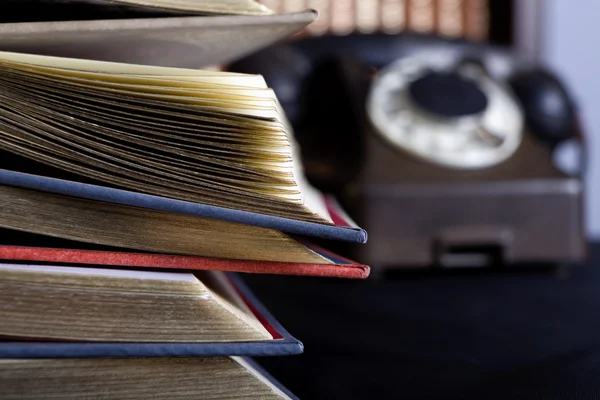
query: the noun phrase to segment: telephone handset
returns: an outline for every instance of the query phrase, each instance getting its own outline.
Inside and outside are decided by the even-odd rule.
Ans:
[[[231,65],[232,71],[261,73],[276,92],[293,125],[308,160],[307,173],[318,179],[335,170],[338,180],[347,181],[356,168],[356,160],[360,158],[361,123],[369,122],[387,143],[406,154],[443,168],[458,170],[477,170],[507,162],[519,147],[526,130],[552,149],[567,140],[575,138],[579,132],[574,105],[566,89],[553,73],[517,57],[505,49],[462,41],[453,41],[430,36],[410,34],[396,35],[355,35],[303,39],[269,48]],[[347,74],[348,64],[355,64],[362,72],[361,76],[355,72],[352,78],[356,81],[364,79],[363,104],[356,104]]]

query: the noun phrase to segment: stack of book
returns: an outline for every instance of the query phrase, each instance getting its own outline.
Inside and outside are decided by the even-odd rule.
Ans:
[[[0,48],[15,47],[0,54],[0,399],[70,398],[191,398],[214,399],[237,398],[283,399],[294,397],[246,357],[299,354],[303,345],[272,318],[233,272],[366,278],[370,270],[309,243],[308,237],[364,242],[367,235],[342,212],[333,199],[321,195],[305,181],[290,127],[274,94],[260,76],[156,66],[162,58],[154,56],[152,66],[35,54],[34,48],[45,40],[46,50],[72,56],[69,46],[95,37],[107,49],[118,49],[118,38],[130,31],[162,54],[167,48],[160,27],[169,26],[180,36],[221,38],[214,49],[198,42],[199,58],[221,63],[244,52],[235,41],[271,42],[309,23],[315,14],[276,16],[249,0],[207,1],[135,0],[38,2],[37,16],[69,15],[68,10],[116,13],[117,18],[101,21],[9,22],[8,15],[27,15],[27,7],[1,13],[6,23],[0,25]],[[154,13],[189,13],[266,14],[253,16],[158,16]],[[228,27],[247,36],[222,36]],[[81,36],[60,36],[59,32],[80,32]],[[139,61],[139,52],[131,52],[132,61]]]

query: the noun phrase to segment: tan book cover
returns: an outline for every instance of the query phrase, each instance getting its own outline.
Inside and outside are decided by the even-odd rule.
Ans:
[[[268,15],[206,16],[78,21],[11,23],[0,24],[0,50],[44,55],[161,66],[196,68],[209,65],[226,63],[269,45],[300,30],[315,20],[317,13],[311,10],[292,14]]]

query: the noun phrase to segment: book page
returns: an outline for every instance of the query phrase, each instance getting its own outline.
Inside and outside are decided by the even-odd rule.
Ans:
[[[158,272],[146,271],[48,266],[0,265],[0,318],[3,322],[0,326],[0,336],[26,338],[71,340],[76,341],[141,342],[203,342],[269,340],[273,338],[255,316],[247,314],[211,291],[190,273]]]
[[[309,222],[332,223],[318,195],[306,182],[295,146],[291,127],[274,93],[260,76],[224,73],[217,71],[199,72],[195,70],[155,67],[0,52],[0,132],[0,148],[54,167],[133,190],[194,202],[270,215],[287,216]]]
[[[22,271],[25,269],[29,272],[76,275],[115,278],[136,279],[145,280],[168,281],[177,281],[196,284],[198,279],[191,273],[179,273],[135,270],[117,269],[84,268],[76,267],[70,267],[47,265],[40,265],[8,264],[0,263],[0,270],[7,271]]]

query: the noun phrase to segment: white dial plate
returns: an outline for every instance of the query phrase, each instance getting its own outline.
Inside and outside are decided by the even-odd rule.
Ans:
[[[465,68],[460,73],[475,81],[488,100],[487,108],[476,117],[440,118],[422,111],[412,103],[408,93],[409,84],[430,70],[449,71],[454,67],[454,60],[437,58],[424,54],[401,59],[383,70],[373,84],[367,100],[367,110],[373,124],[379,133],[393,145],[413,155],[433,163],[459,169],[475,169],[493,166],[509,158],[516,150],[521,142],[523,131],[523,113],[509,90],[501,84],[476,68]]]

